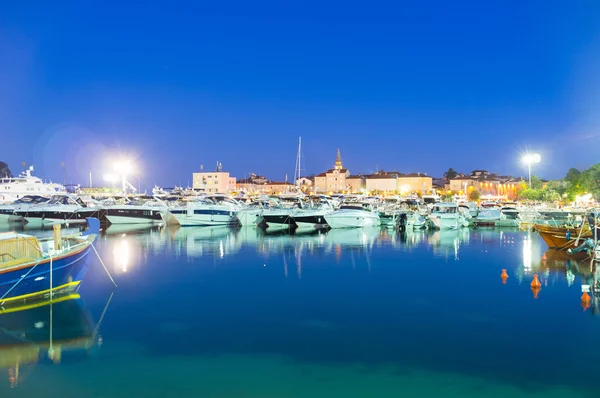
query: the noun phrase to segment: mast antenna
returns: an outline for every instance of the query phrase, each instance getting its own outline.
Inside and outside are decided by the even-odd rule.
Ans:
[[[301,137],[299,137],[298,148],[297,156],[296,161],[296,165],[294,177],[294,184],[296,184],[296,182],[301,176],[301,169],[302,171],[301,162]]]

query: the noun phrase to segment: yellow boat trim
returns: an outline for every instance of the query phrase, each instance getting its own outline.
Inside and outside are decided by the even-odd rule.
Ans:
[[[0,309],[0,315],[10,313],[28,310],[30,309],[37,308],[50,305],[50,300],[48,299],[44,301],[40,301],[30,304],[17,306],[5,309]],[[54,304],[62,302],[76,299],[80,299],[82,297],[78,293],[74,293],[69,295],[56,298],[52,300],[52,304]]]
[[[0,306],[9,303],[19,300],[22,300],[30,298],[44,295],[50,293],[50,289],[40,291],[23,295],[12,297],[4,299],[0,302]],[[79,285],[82,281],[73,281],[56,287],[51,290],[54,292],[60,290],[69,289],[73,289]]]

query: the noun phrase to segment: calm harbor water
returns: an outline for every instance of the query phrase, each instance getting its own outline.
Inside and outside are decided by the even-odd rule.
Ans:
[[[89,270],[79,292],[81,298],[54,305],[55,340],[92,334],[97,326],[98,333],[88,350],[63,348],[60,364],[43,357],[37,363],[27,363],[23,355],[17,368],[10,357],[0,358],[0,397],[224,397],[393,397],[397,396],[574,397],[597,397],[600,387],[597,366],[600,355],[600,319],[593,307],[584,310],[581,303],[581,285],[590,278],[590,264],[565,259],[549,251],[537,233],[492,229],[400,233],[384,229],[333,230],[323,234],[269,235],[255,229],[205,228],[143,228],[109,226],[96,245],[118,286],[114,290],[97,258],[90,258]],[[0,316],[0,329],[21,322],[25,326],[48,313],[43,307],[33,315]],[[533,292],[530,286],[534,273],[539,274],[542,289]],[[505,284],[500,277],[503,268],[509,273]]]

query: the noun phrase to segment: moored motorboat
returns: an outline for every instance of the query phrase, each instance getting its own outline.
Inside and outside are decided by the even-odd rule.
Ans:
[[[166,208],[166,205],[153,200],[141,199],[142,200],[128,202],[124,204],[118,204],[110,205],[105,207],[106,217],[110,224],[162,224],[163,220],[161,216],[161,211]]]
[[[434,227],[438,229],[455,229],[468,226],[468,222],[459,210],[458,205],[452,202],[440,202],[433,205],[431,214],[429,215],[429,219]]]
[[[337,210],[328,213],[324,217],[331,229],[346,228],[359,228],[364,227],[379,226],[381,221],[379,215],[364,204],[358,203],[356,204],[344,204]]]
[[[47,239],[39,239],[35,236],[13,232],[0,233],[0,305],[16,301],[33,296],[46,294],[51,291],[76,289],[85,274],[87,256],[99,232],[100,224],[97,219],[91,218],[87,220],[89,228],[77,234],[65,236],[61,236],[60,227],[55,228],[54,236]]]
[[[176,207],[166,208],[161,211],[161,215],[167,224],[178,224],[182,226],[206,226],[229,225],[240,223],[235,215],[241,209],[241,205],[237,202],[229,198],[222,196],[215,195],[203,197],[196,201],[185,202],[185,207]]]
[[[33,195],[27,195],[29,196],[24,196],[10,204],[6,203],[4,204],[0,204],[0,223],[17,222],[21,222],[26,221],[22,215],[18,215],[13,212],[18,209],[24,209],[27,207],[47,202],[49,198],[41,196]]]
[[[87,218],[93,217],[99,219],[104,219],[104,210],[99,207],[90,207],[80,198],[74,195],[65,194],[63,195],[53,195],[47,202],[20,207],[14,210],[14,214],[23,218],[29,223],[37,225],[52,224],[58,223],[63,224],[68,224],[85,223]]]

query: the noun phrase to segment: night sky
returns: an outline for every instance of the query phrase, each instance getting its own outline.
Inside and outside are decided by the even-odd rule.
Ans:
[[[68,182],[87,184],[90,169],[96,185],[117,157],[133,158],[139,170],[142,187],[187,185],[193,171],[214,169],[217,161],[239,179],[251,171],[278,180],[293,176],[299,135],[303,141],[303,174],[318,173],[332,167],[338,146],[345,166],[353,173],[369,173],[380,169],[441,175],[449,167],[466,172],[479,168],[504,174],[527,175],[519,159],[526,150],[541,153],[542,161],[533,172],[545,178],[561,178],[570,167],[586,168],[600,160],[600,1],[478,1],[253,1],[6,1],[0,3],[0,158],[18,173],[22,160],[34,165],[38,176],[62,182],[61,160],[65,162]]]

